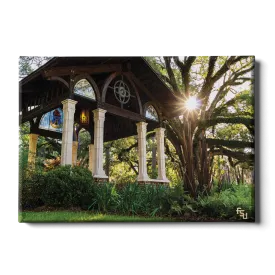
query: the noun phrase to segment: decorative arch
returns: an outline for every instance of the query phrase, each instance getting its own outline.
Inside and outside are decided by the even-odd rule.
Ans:
[[[55,108],[55,109],[48,112],[41,117],[39,124],[39,128],[42,129],[46,130],[51,131],[62,133],[63,125],[63,110],[60,108]]]
[[[76,141],[79,141],[79,135],[80,131],[84,130],[90,134],[90,139],[92,144],[93,142],[93,131],[91,131],[91,129],[87,126],[80,125],[78,124],[75,129],[76,137]]]
[[[161,114],[157,106],[152,102],[147,102],[144,106],[143,111],[144,109],[144,113],[143,114],[146,118],[147,119],[152,120],[157,122],[161,122],[162,118],[161,119]]]
[[[108,87],[113,79],[119,75],[121,74],[117,72],[115,72],[108,76],[109,77],[105,80],[102,91],[102,102],[105,102],[106,96],[107,91]]]
[[[58,81],[62,83],[69,89],[69,83],[65,80],[63,78],[56,76],[52,76],[54,77],[48,77],[47,79],[51,81]]]
[[[82,80],[86,80],[90,85],[93,91],[94,95],[94,100],[100,101],[100,93],[98,87],[96,83],[90,75],[86,74],[80,74],[82,75],[77,75],[74,79],[74,84],[75,82],[73,89],[75,90],[76,85]]]
[[[124,76],[130,83],[133,88],[134,91],[137,99],[139,108],[139,112],[142,116],[143,112],[143,110],[139,94],[137,89],[134,83],[127,73],[115,72],[108,76],[108,77],[105,81],[103,86],[102,93],[102,102],[105,102],[106,98],[106,96],[107,90],[110,84],[116,77],[120,76]]]

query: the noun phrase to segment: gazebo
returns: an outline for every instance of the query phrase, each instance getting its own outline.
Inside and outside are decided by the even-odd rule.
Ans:
[[[77,160],[78,134],[81,129],[85,129],[91,134],[91,142],[89,146],[89,168],[92,172],[95,179],[99,181],[107,179],[103,166],[103,146],[104,142],[132,136],[137,134],[138,140],[138,152],[139,164],[137,181],[141,183],[155,182],[164,184],[169,182],[166,176],[165,167],[164,132],[163,122],[180,114],[178,101],[174,94],[147,62],[143,57],[55,57],[19,82],[19,105],[20,123],[30,122],[29,152],[28,161],[30,166],[34,166],[36,154],[37,140],[39,135],[62,140],[61,149],[61,165],[75,165]],[[146,153],[146,131],[156,131],[158,171],[158,179],[151,180],[147,174]]]

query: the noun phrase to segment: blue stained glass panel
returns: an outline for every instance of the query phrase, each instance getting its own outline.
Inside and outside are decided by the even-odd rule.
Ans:
[[[58,132],[62,133],[63,123],[63,112],[61,108],[57,108],[43,115],[40,121],[39,128],[46,130]]]

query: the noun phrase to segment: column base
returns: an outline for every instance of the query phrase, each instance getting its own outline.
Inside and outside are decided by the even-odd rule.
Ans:
[[[143,177],[139,176],[137,179],[138,183],[140,181],[147,182],[145,181],[150,181],[151,180],[148,175],[146,176],[141,176]]]
[[[103,176],[95,175],[93,176],[94,178],[95,183],[103,183],[107,181],[108,182],[109,181],[109,177],[107,176]]]
[[[138,184],[144,185],[149,184],[162,185],[169,186],[170,181],[168,179],[166,180],[153,179],[149,179],[147,180],[138,180]]]
[[[157,178],[157,181],[162,182],[170,183],[170,181],[166,178]]]

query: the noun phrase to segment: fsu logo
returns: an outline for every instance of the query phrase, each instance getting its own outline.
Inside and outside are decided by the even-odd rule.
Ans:
[[[62,126],[61,115],[58,109],[55,109],[52,114],[52,119],[51,117],[50,123],[51,127],[56,128],[61,128]]]

